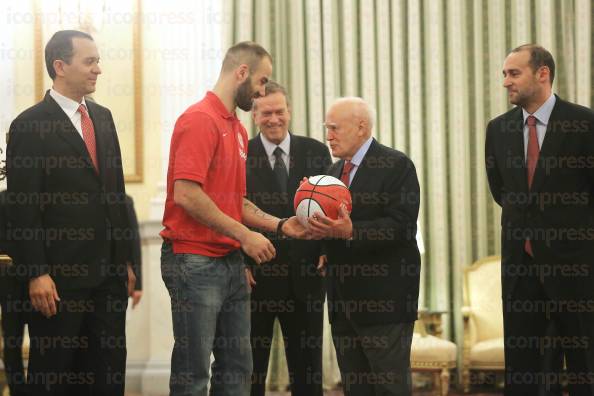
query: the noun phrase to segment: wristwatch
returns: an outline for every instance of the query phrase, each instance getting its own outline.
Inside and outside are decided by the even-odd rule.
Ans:
[[[282,227],[284,224],[288,219],[289,218],[282,218],[279,222],[277,226],[276,233],[277,239],[282,239],[286,238],[286,235],[283,233],[282,228]]]

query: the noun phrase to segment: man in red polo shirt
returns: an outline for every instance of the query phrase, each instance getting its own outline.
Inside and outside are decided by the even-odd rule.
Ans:
[[[247,226],[294,237],[303,237],[306,233],[295,217],[282,220],[264,213],[245,198],[246,190],[247,133],[235,114],[236,106],[249,112],[254,98],[265,94],[265,85],[272,72],[272,58],[265,49],[253,42],[242,42],[228,49],[217,84],[201,101],[188,108],[177,120],[171,141],[167,185],[167,196],[163,221],[162,276],[171,296],[174,338],[175,342],[172,355],[170,386],[170,395],[207,395],[211,351],[215,358],[212,368],[211,388],[214,395],[249,395],[252,368],[250,334],[249,286],[240,248],[258,264],[270,261],[276,253],[272,243],[261,234],[250,230]]]

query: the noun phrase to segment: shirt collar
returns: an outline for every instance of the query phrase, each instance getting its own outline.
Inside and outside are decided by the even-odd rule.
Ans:
[[[352,158],[350,162],[354,165],[358,167],[359,167],[368,150],[370,146],[373,141],[373,137],[369,137],[362,145],[355,154]]]
[[[541,124],[548,125],[548,122],[556,102],[556,98],[554,94],[551,94],[551,96],[532,114]],[[524,109],[522,109],[524,122],[525,124],[527,119],[530,114]]]
[[[87,108],[84,96],[82,99],[81,103],[79,103],[59,93],[55,89],[51,88],[50,91],[50,95],[57,103],[60,107],[66,114],[70,119],[74,116],[78,110],[80,104],[83,104]]]
[[[222,117],[226,119],[237,119],[235,112],[229,112],[226,108],[219,97],[212,91],[207,91],[205,98],[213,107],[216,112]]]
[[[270,141],[260,132],[260,138],[261,140],[267,155],[269,157],[273,156],[274,151],[277,146],[276,144]],[[290,133],[287,133],[285,139],[278,145],[283,151],[286,155],[290,155]]]

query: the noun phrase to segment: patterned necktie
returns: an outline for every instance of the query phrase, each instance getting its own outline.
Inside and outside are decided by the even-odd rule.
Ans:
[[[280,187],[280,192],[285,193],[287,192],[288,174],[284,161],[282,157],[283,151],[278,145],[273,152],[275,159],[274,167],[273,171],[276,177],[278,183]]]
[[[345,186],[349,187],[350,183],[350,173],[353,168],[354,168],[354,164],[350,161],[346,160],[344,163],[343,168],[340,179],[345,185]]]
[[[82,103],[78,109],[78,110],[81,115],[81,126],[83,138],[87,149],[95,169],[98,173],[98,165],[96,149],[96,141],[94,127],[92,121],[89,116],[86,108]]]
[[[536,126],[536,119],[533,115],[529,115],[527,119],[527,123],[529,132],[526,161],[527,172],[528,188],[530,190],[532,185],[540,150],[538,142]],[[531,256],[533,256],[533,253],[531,243],[529,239],[526,239],[524,247],[525,251]]]

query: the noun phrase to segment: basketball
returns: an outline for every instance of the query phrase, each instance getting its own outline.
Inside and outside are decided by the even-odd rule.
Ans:
[[[349,189],[338,179],[334,177],[326,175],[309,176],[308,180],[302,183],[296,192],[294,200],[295,213],[302,225],[308,227],[308,218],[317,212],[322,213],[326,216],[333,219],[337,219],[340,205],[344,203],[349,213],[352,208],[352,201]]]

